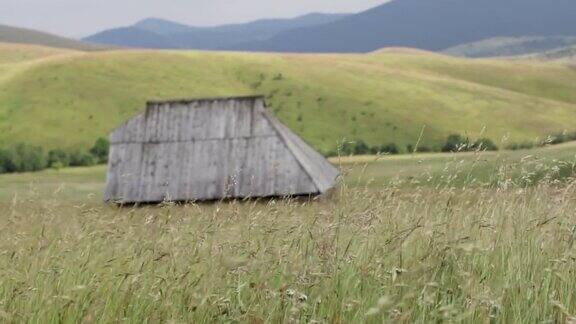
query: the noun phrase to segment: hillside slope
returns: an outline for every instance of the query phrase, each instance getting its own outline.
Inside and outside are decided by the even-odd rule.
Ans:
[[[52,147],[89,146],[97,137],[105,136],[122,122],[143,110],[146,100],[160,98],[218,96],[253,94],[267,94],[270,110],[292,129],[321,151],[333,150],[339,141],[361,139],[373,145],[394,142],[401,146],[415,143],[424,128],[422,145],[439,146],[450,133],[468,134],[473,137],[486,136],[498,141],[505,136],[514,141],[530,140],[550,133],[574,129],[576,114],[576,71],[564,65],[521,61],[515,62],[459,59],[420,51],[406,50],[389,50],[361,55],[296,55],[152,51],[74,52],[56,53],[51,56],[0,65],[11,72],[0,80],[0,144],[27,142]]]
[[[91,44],[46,33],[29,29],[13,27],[4,25],[0,25],[0,43],[8,43],[25,44],[45,46],[60,48],[88,51],[101,50],[105,48],[105,46]]]
[[[327,24],[284,32],[266,41],[248,43],[228,48],[235,50],[286,52],[368,52],[387,46],[413,47],[427,50],[438,51],[462,44],[474,42],[493,37],[544,36],[562,35],[576,36],[576,20],[574,16],[576,9],[576,1],[570,0],[485,0],[481,1],[461,0],[394,0],[370,10]]]
[[[560,61],[572,63],[576,63],[576,45],[567,47],[536,54],[528,56],[524,58],[528,58],[546,61]]]
[[[500,37],[487,39],[472,43],[459,45],[442,51],[445,54],[461,57],[471,57],[473,58],[488,57],[515,56],[542,53],[562,49],[576,44],[576,37],[558,36],[550,36],[548,37]]]
[[[11,67],[10,63],[17,63],[45,58],[53,56],[57,56],[67,54],[74,53],[77,52],[73,50],[31,45],[23,44],[0,43],[0,64],[6,67]]]

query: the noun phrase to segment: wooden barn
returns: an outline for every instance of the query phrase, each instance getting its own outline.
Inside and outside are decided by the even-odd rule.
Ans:
[[[264,98],[256,96],[246,97],[199,99],[148,102],[145,112],[133,118],[117,129],[110,136],[111,145],[105,197],[107,201],[121,203],[152,203],[164,201],[199,201],[232,198],[297,196],[323,194],[334,186],[339,173],[328,161],[282,124],[266,110]]]

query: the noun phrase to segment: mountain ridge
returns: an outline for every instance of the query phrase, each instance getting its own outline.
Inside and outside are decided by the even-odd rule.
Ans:
[[[192,27],[184,24],[160,18],[150,17],[141,20],[128,27],[134,27],[161,35],[167,35],[186,31]]]
[[[292,18],[266,19],[257,20],[246,23],[232,24],[209,27],[195,27],[160,18],[147,18],[139,21],[131,26],[109,29],[84,38],[84,40],[97,43],[126,47],[147,48],[219,50],[221,48],[230,47],[239,43],[264,40],[274,36],[279,33],[292,29],[312,26],[337,20],[347,16],[347,14],[334,14],[312,13]]]
[[[321,53],[363,53],[389,46],[418,48],[433,51],[439,51],[455,46],[493,37],[545,36],[561,35],[576,36],[576,20],[573,15],[576,10],[576,1],[566,0],[554,0],[545,2],[540,0],[491,0],[477,1],[455,0],[394,0],[360,13],[326,24],[286,31],[264,41],[250,42],[226,48],[227,50],[278,52]]]

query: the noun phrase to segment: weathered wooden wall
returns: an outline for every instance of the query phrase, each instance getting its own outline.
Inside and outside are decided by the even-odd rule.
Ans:
[[[312,194],[323,192],[333,185],[338,173],[327,161],[288,130],[265,111],[264,99],[260,97],[210,99],[187,101],[151,102],[144,113],[132,119],[111,134],[111,148],[105,200],[129,203],[140,202],[207,200],[226,198],[261,197]]]

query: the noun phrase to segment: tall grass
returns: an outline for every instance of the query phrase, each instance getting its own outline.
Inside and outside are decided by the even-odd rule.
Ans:
[[[90,203],[75,205],[55,196],[33,195],[17,199],[3,206],[0,218],[0,322],[122,322],[139,323],[174,322],[306,322],[317,323],[372,322],[416,322],[457,321],[476,322],[576,322],[576,214],[576,182],[570,180],[560,183],[546,176],[530,187],[515,185],[514,181],[503,181],[491,187],[420,186],[348,187],[345,182],[332,197],[311,201],[294,200],[238,201],[182,206],[167,203],[158,207],[119,208]]]

